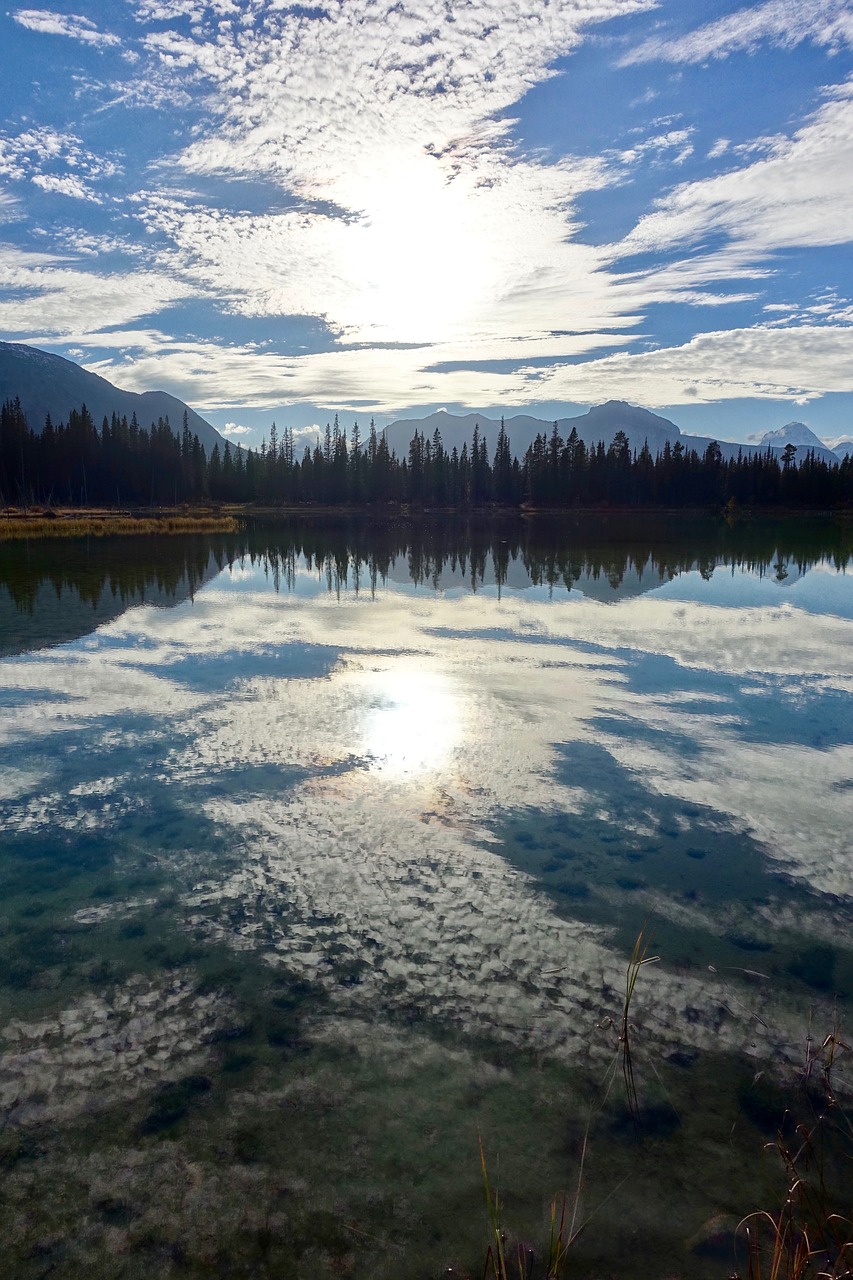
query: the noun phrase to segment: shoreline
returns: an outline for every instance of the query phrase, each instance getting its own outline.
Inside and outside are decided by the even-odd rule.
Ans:
[[[516,521],[597,519],[612,522],[667,518],[718,520],[734,523],[765,519],[814,519],[853,523],[853,509],[754,507],[726,510],[698,507],[637,506],[532,507],[528,506],[431,507],[397,503],[377,505],[284,504],[259,506],[244,504],[127,508],[91,507],[29,508],[8,508],[0,514],[0,537],[1,541],[32,538],[139,536],[233,533],[242,531],[251,520],[342,518],[418,521],[435,519]]]

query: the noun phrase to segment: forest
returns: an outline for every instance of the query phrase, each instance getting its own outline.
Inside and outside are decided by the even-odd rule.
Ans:
[[[185,420],[179,432],[165,418],[144,428],[136,420],[114,415],[97,425],[84,405],[70,412],[66,423],[54,424],[48,416],[40,433],[31,428],[18,400],[4,402],[0,415],[0,506],[143,506],[211,503],[348,507],[400,505],[428,508],[474,509],[488,507],[566,509],[605,507],[644,508],[769,508],[842,509],[853,505],[853,458],[831,464],[811,453],[797,463],[792,445],[781,454],[753,451],[726,460],[714,441],[700,454],[677,441],[653,456],[647,443],[638,452],[620,430],[610,443],[587,447],[574,430],[564,441],[555,423],[551,434],[540,434],[519,461],[502,422],[493,452],[476,425],[469,445],[447,451],[437,429],[431,438],[416,432],[404,458],[391,451],[372,421],[364,439],[356,422],[347,434],[336,416],[316,445],[298,454],[289,427],[279,434],[274,423],[259,450],[215,446],[209,457]]]

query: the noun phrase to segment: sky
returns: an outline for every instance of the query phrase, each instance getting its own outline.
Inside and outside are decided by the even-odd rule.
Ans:
[[[559,418],[614,397],[655,409],[686,430],[741,441],[799,419],[828,441],[853,436],[853,0],[763,0],[746,6],[711,0],[353,0],[312,5],[273,0],[74,0],[48,8],[11,8],[0,15],[5,112],[0,124],[0,337],[62,354],[129,390],[170,390],[235,439],[257,445],[273,420],[308,434],[338,411],[344,426],[419,416],[434,409]]]

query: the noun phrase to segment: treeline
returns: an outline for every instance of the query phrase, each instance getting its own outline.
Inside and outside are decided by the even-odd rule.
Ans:
[[[835,508],[853,505],[853,459],[829,463],[811,453],[797,465],[792,445],[781,455],[751,451],[726,460],[714,441],[701,454],[677,441],[653,457],[647,442],[638,453],[620,430],[609,445],[586,446],[574,429],[565,441],[555,425],[550,435],[540,434],[519,461],[502,423],[493,454],[476,425],[470,443],[447,451],[438,428],[430,438],[416,431],[405,458],[398,458],[372,422],[364,440],[356,423],[348,435],[335,420],[318,443],[298,454],[290,428],[279,435],[274,424],[259,450],[215,446],[209,457],[184,417],[182,432],[174,433],[167,418],[145,429],[134,419],[105,418],[98,429],[85,407],[71,412],[68,423],[55,425],[48,418],[40,435],[30,429],[18,401],[4,403],[0,417],[0,503],[59,503],[77,505],[215,502],[340,506],[403,504],[426,507],[475,509],[489,506],[553,508],[604,507],[772,507]]]
[[[198,437],[190,432],[185,414],[182,433],[176,433],[166,418],[143,428],[133,414],[132,420],[114,415],[97,426],[85,405],[70,412],[67,423],[54,424],[48,414],[41,434],[31,430],[18,399],[4,403],[0,412],[0,505],[135,506],[200,501],[209,496],[208,475],[209,463]]]

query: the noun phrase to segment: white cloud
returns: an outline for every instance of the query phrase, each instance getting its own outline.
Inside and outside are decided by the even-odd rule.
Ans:
[[[305,446],[312,447],[321,439],[324,429],[318,424],[313,424],[301,428],[297,428],[292,431],[294,446],[298,446],[303,450]]]
[[[550,166],[518,155],[509,147],[509,124],[495,117],[551,73],[553,59],[575,48],[589,25],[651,7],[654,0],[598,0],[554,6],[535,0],[509,5],[480,0],[461,11],[443,11],[427,0],[402,9],[388,0],[354,0],[319,21],[271,4],[253,4],[251,39],[239,14],[209,24],[202,9],[178,8],[193,19],[190,29],[148,32],[144,46],[174,78],[202,77],[214,108],[197,139],[172,160],[177,168],[196,174],[266,175],[304,202],[296,211],[258,216],[145,200],[146,220],[173,238],[182,262],[200,284],[230,296],[230,306],[246,314],[320,314],[336,332],[361,341],[433,341],[468,334],[522,334],[540,329],[543,309],[559,296],[568,318],[562,327],[600,328],[618,317],[596,252],[573,241],[572,205],[580,194],[616,179],[599,160],[566,160]]]
[[[221,434],[234,436],[251,434],[253,430],[252,428],[232,422],[227,422],[220,430]]]
[[[32,177],[33,183],[46,191],[64,195],[74,198],[99,203],[100,199],[92,189],[78,177],[70,175],[62,176],[37,174]]]
[[[580,365],[545,370],[539,388],[540,398],[596,402],[612,396],[647,404],[704,403],[746,397],[792,400],[800,404],[826,393],[853,391],[853,326],[799,326],[782,329],[765,326],[700,334],[684,344],[643,353],[619,353]]]
[[[853,43],[853,8],[848,0],[767,0],[762,4],[738,10],[680,37],[657,36],[646,41],[623,58],[623,65],[656,60],[684,63],[702,62],[710,58],[722,58],[738,50],[752,51],[761,43],[767,41],[787,49],[808,40],[832,49]]]
[[[88,149],[75,134],[46,127],[28,129],[16,134],[0,133],[0,176],[18,182],[29,177],[38,187],[89,200],[98,200],[91,186],[92,182],[112,177],[121,171],[116,155],[99,155]]]
[[[204,408],[270,407],[301,400],[395,412],[415,402],[534,404],[544,399],[597,400],[613,393],[656,404],[747,395],[807,397],[850,385],[849,362],[830,336],[815,337],[819,321],[836,333],[853,318],[845,301],[817,301],[796,313],[766,312],[767,325],[630,355],[618,350],[647,338],[638,329],[652,305],[672,303],[716,308],[756,301],[779,249],[837,244],[853,235],[853,87],[837,87],[793,136],[762,137],[736,148],[721,137],[708,152],[740,166],[709,180],[679,183],[616,245],[584,245],[576,210],[580,196],[624,181],[628,165],[683,163],[693,151],[694,131],[672,116],[655,121],[633,146],[595,158],[564,158],[556,164],[514,148],[507,111],[598,23],[656,7],[653,0],[574,0],[557,6],[541,0],[476,0],[459,13],[419,0],[403,11],[389,0],[350,0],[320,22],[276,1],[143,0],[135,7],[149,64],[126,84],[80,81],[75,91],[102,99],[98,107],[197,101],[203,113],[191,123],[192,142],[163,162],[163,187],[137,190],[120,211],[145,227],[144,271],[124,271],[112,280],[68,262],[18,258],[12,271],[17,298],[0,304],[0,322],[20,335],[62,336],[118,354],[97,364],[99,372],[140,390],[164,384]],[[310,317],[324,321],[336,346],[325,353],[285,356],[253,343],[224,346],[133,328],[142,317],[191,295],[241,318]],[[75,136],[32,130],[0,141],[0,174],[90,200],[116,160],[92,155]],[[221,176],[266,178],[287,194],[267,213],[239,208],[236,184],[226,187],[228,207],[208,194]],[[68,234],[53,240],[83,255],[122,249],[117,238]],[[655,268],[619,272],[620,261],[643,251],[657,256]],[[771,32],[778,5],[761,4],[751,30]],[[200,192],[178,193],[166,184],[188,174]],[[809,11],[841,20],[843,6],[824,3]],[[796,317],[799,327],[770,350],[775,332]],[[806,29],[806,10],[795,4],[793,29]],[[45,11],[19,10],[42,23],[57,17]]]
[[[82,341],[102,326],[127,325],[142,316],[157,312],[187,296],[187,288],[165,274],[152,271],[97,273],[83,270],[67,260],[54,255],[26,252],[0,242],[0,289],[5,295],[0,302],[0,330],[24,340],[52,340],[58,335]]]
[[[750,164],[701,181],[680,184],[659,200],[657,210],[643,217],[617,250],[624,253],[648,252],[700,243],[709,234],[721,232],[756,255],[791,247],[841,245],[853,240],[853,187],[848,176],[853,170],[853,78],[832,89],[827,101],[792,137],[775,138],[767,155]]]
[[[853,390],[853,326],[801,324],[779,330],[769,325],[700,334],[684,344],[640,353],[623,352],[574,363],[559,360],[558,339],[554,339],[552,366],[521,365],[508,371],[465,367],[471,352],[451,344],[395,351],[392,361],[384,349],[340,349],[303,356],[283,356],[251,345],[219,347],[211,343],[174,342],[155,330],[90,334],[88,345],[115,347],[117,356],[87,364],[90,369],[131,390],[145,390],[156,384],[175,391],[202,410],[232,409],[244,404],[267,409],[304,400],[351,409],[360,417],[398,413],[413,403],[500,404],[530,406],[546,401],[594,403],[613,397],[648,405],[702,403],[746,397],[804,402],[826,393]],[[307,442],[312,445],[317,428],[305,428]],[[457,362],[463,367],[442,369],[442,362]]]
[[[11,192],[0,190],[0,223],[13,221],[17,220],[23,216],[23,210],[19,201]]]
[[[660,161],[674,148],[677,152],[675,158],[669,157],[670,162],[677,164],[682,163],[693,154],[694,149],[690,139],[695,131],[691,127],[666,131],[648,138],[628,149],[616,153],[616,158],[624,164],[633,164],[649,155]]]
[[[65,36],[98,47],[118,46],[121,42],[119,37],[113,34],[100,31],[91,20],[83,16],[72,14],[62,14],[47,10],[31,9],[21,9],[13,12],[11,16],[19,24],[35,32]]]

